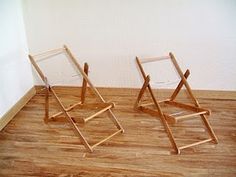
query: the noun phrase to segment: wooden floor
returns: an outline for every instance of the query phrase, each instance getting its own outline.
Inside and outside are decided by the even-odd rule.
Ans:
[[[106,100],[112,101],[116,103],[114,112],[125,129],[125,133],[117,135],[107,142],[97,147],[93,153],[88,153],[74,134],[69,124],[65,122],[63,116],[57,121],[44,124],[43,120],[44,112],[44,98],[42,94],[35,95],[31,100],[14,118],[0,133],[0,176],[7,176],[11,177],[16,176],[58,176],[62,177],[71,176],[132,176],[136,177],[141,176],[176,176],[217,176],[221,177],[236,176],[236,100],[232,99],[212,99],[206,95],[199,99],[200,104],[204,107],[212,110],[212,115],[209,120],[219,140],[219,144],[208,143],[184,150],[179,156],[174,154],[166,134],[160,121],[154,117],[133,110],[133,106],[137,94],[137,90],[123,89],[101,89],[101,92]],[[173,131],[179,145],[190,143],[197,141],[208,136],[199,119],[195,119],[184,122],[178,123],[172,126]],[[104,115],[97,118],[85,124],[80,126],[85,136],[88,137],[89,143],[93,144],[116,130],[109,118]],[[68,105],[79,100],[79,92],[73,88],[67,89],[58,89],[57,91],[65,104]],[[56,112],[57,108],[54,100],[51,100],[51,112]],[[92,110],[86,110],[83,114],[89,114]],[[90,96],[88,102],[93,101]]]

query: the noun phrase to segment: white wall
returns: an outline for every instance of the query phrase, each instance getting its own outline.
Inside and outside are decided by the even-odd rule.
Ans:
[[[178,60],[183,69],[190,68],[191,72],[190,81],[194,89],[232,90],[236,90],[236,19],[236,0],[98,0],[42,0],[38,1],[24,0],[24,8],[29,49],[33,53],[50,48],[60,47],[63,43],[68,45],[79,59],[79,62],[87,61],[90,65],[91,69],[90,76],[92,80],[98,86],[115,87],[139,87],[141,83],[140,76],[137,70],[134,60],[136,55],[143,57],[163,55],[170,51],[176,54]],[[57,81],[66,79],[59,74],[52,77]],[[61,65],[61,72],[67,72]],[[53,69],[49,66],[46,70]]]
[[[27,91],[33,87],[33,80],[31,68],[27,58],[28,49],[27,48],[23,19],[22,6],[20,0],[1,0],[0,3],[0,84],[0,118],[23,96],[24,96]]]

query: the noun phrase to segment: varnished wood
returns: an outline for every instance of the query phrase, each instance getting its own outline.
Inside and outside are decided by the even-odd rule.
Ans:
[[[187,114],[189,115],[173,116],[176,114],[168,114],[166,113],[164,114],[160,105],[161,102],[157,100],[157,99],[154,95],[154,93],[149,83],[150,79],[147,79],[147,76],[142,66],[142,60],[137,57],[136,56],[136,61],[139,69],[143,77],[144,81],[144,83],[140,91],[136,102],[134,107],[136,108],[140,103],[146,89],[147,87],[151,97],[151,98],[156,108],[156,110],[151,111],[150,108],[144,109],[144,106],[140,107],[142,111],[143,110],[147,111],[151,114],[155,113],[157,117],[158,116],[159,116],[162,122],[171,143],[176,152],[176,153],[180,154],[180,150],[185,148],[201,144],[209,141],[204,141],[183,146],[186,147],[184,148],[179,148],[176,143],[176,141],[167,121],[171,122],[172,123],[177,123],[177,121],[181,120],[185,120],[188,118],[192,118],[197,116],[198,114],[201,118],[203,123],[212,139],[216,143],[218,143],[218,140],[214,132],[207,119],[206,115],[207,115],[211,114],[209,110],[203,109],[201,108],[199,103],[193,94],[192,90],[190,86],[187,81],[187,79],[190,73],[187,69],[184,75],[183,73],[177,62],[177,61],[172,53],[169,53],[169,57],[159,57],[159,59],[153,60],[155,59],[146,60],[145,59],[143,63],[148,62],[152,62],[164,59],[170,59],[172,62],[177,72],[181,79],[181,80],[177,86],[173,93],[170,97],[169,100],[164,102],[184,109],[189,109],[193,111],[195,111],[195,113]],[[180,91],[184,85],[185,86],[188,94],[189,94],[195,106],[191,106],[186,104],[174,102],[174,100],[180,92]],[[158,114],[154,112],[156,112],[157,110]]]
[[[89,152],[93,152],[93,149],[92,149],[80,130],[74,122],[74,121],[69,114],[65,109],[66,109],[58,97],[53,88],[51,88],[52,95],[54,96],[56,101],[60,107],[61,111],[63,112],[67,119],[71,124],[72,128],[74,129],[76,134],[80,137],[80,139]]]
[[[170,100],[172,100],[173,101],[179,93],[184,83],[183,84],[183,80],[182,79],[174,91],[170,98]],[[190,71],[188,70],[187,69],[184,75],[185,78],[187,79],[190,74]]]
[[[82,88],[81,95],[81,103],[83,104],[85,101],[85,97],[87,86],[87,81],[83,78]],[[84,71],[87,76],[88,74],[89,67],[87,63],[85,63],[84,66]]]
[[[149,89],[148,90],[151,96],[151,98],[154,104],[155,108],[159,113],[159,116],[162,123],[165,129],[172,146],[177,154],[181,153],[180,152],[177,145],[172,132],[169,125],[168,124],[165,117],[159,104],[157,99],[156,99],[153,91],[150,84],[148,83],[149,84],[145,87]],[[136,61],[142,75],[144,80],[144,82],[146,82],[146,78],[148,75],[147,76],[138,57],[136,57]],[[141,92],[139,93],[144,94],[144,92]],[[141,95],[140,98],[142,98],[143,95]],[[140,99],[139,99],[140,102],[142,100]],[[136,103],[137,105],[140,103]],[[142,89],[144,89],[143,87]]]
[[[89,142],[85,138],[77,125],[75,119],[68,113],[73,109],[80,104],[84,105],[87,82],[88,84],[95,95],[96,96],[100,99],[100,103],[96,103],[102,105],[106,104],[106,102],[98,91],[91,82],[88,77],[88,65],[86,62],[83,70],[80,65],[75,58],[72,53],[66,45],[64,45],[62,49],[55,49],[44,52],[34,56],[30,55],[29,54],[29,58],[32,64],[39,75],[45,84],[45,88],[46,92],[45,97],[45,112],[44,123],[48,123],[49,119],[53,120],[55,120],[54,118],[64,114],[73,129],[84,145],[86,149],[90,152],[93,152],[93,148],[97,146],[90,146]],[[55,89],[54,91],[54,86],[50,84],[47,78],[43,73],[39,67],[36,61],[35,57],[43,55],[50,55],[51,53],[60,51],[64,51],[68,58],[76,67],[81,74],[83,78],[82,88],[81,95],[81,101],[78,103],[74,104],[71,106],[66,108],[56,93]],[[83,120],[84,124],[85,123],[90,120],[102,113],[106,111],[108,111],[110,115],[109,117],[111,120],[123,134],[124,130],[114,114],[111,109],[111,108],[115,107],[113,103],[108,106],[107,107],[84,119]],[[49,95],[50,91],[58,104],[61,110],[61,111],[55,114],[54,114],[49,118]],[[95,145],[99,145],[114,136],[109,136],[109,138],[103,140]]]
[[[142,63],[145,63],[158,61],[163,60],[170,59],[170,56],[160,56],[162,57],[158,57],[146,58],[141,58],[138,60]]]
[[[81,105],[83,103],[79,102],[74,104],[73,104],[67,108],[65,108],[65,111],[70,111],[76,107],[77,106]],[[50,118],[54,118],[63,114],[62,110],[61,112],[59,112],[55,114],[54,113],[51,117],[50,115]]]
[[[169,53],[171,59],[174,65],[182,80],[181,81],[186,88],[188,92],[188,93],[193,101],[195,105],[195,106],[200,107],[200,106],[199,102],[198,102],[193,94],[192,90],[180,68],[176,60],[175,56],[171,53]],[[218,140],[211,126],[210,127],[209,121],[208,121],[206,116],[204,115],[200,115],[202,119],[203,124],[205,125],[207,129],[210,136],[211,136],[215,143],[218,143]]]
[[[182,151],[180,155],[172,154],[170,145],[163,126],[160,121],[155,121],[155,117],[145,113],[134,111],[133,106],[139,92],[139,89],[97,88],[105,99],[117,103],[114,111],[127,133],[115,136],[108,141],[96,147],[96,150],[92,153],[87,153],[82,144],[70,129],[69,123],[61,124],[57,121],[46,124],[42,121],[44,114],[44,97],[45,92],[40,92],[34,96],[0,133],[0,176],[6,177],[19,176],[41,176],[45,177],[56,176],[80,176],[84,177],[97,176],[111,176],[120,177],[124,176],[139,177],[156,177],[160,176],[173,177],[194,177],[199,176],[236,177],[236,120],[236,99],[214,98],[217,95],[215,91],[204,92],[204,96],[197,100],[206,107],[212,110],[212,118],[209,120],[221,142],[217,145],[210,143],[205,143],[198,146],[190,147]],[[180,147],[186,144],[207,139],[205,131],[199,123],[201,123],[199,119],[194,119],[190,121],[180,122],[171,126]],[[116,131],[116,127],[105,117],[99,117],[85,124],[78,124],[82,131],[90,132],[87,135],[92,145],[103,139]],[[54,89],[68,107],[72,103],[76,103],[80,97],[80,90],[76,87],[62,87]],[[54,99],[51,99],[52,95],[50,95],[50,114],[58,111],[57,105]],[[88,89],[86,99],[93,99],[93,97]],[[184,101],[188,98],[181,93],[179,99]],[[92,109],[87,111],[88,115],[93,113]],[[104,123],[97,126],[102,119]],[[164,91],[161,99],[164,99]],[[226,91],[223,95],[227,95]]]
[[[211,113],[212,112],[208,109],[203,108],[199,107],[191,106],[193,105],[185,104],[180,102],[172,101],[164,101],[164,103],[175,106],[177,107],[186,109],[191,110],[197,112],[205,111],[206,113],[206,115],[210,115]]]
[[[180,150],[184,149],[198,145],[208,142],[212,141],[212,139],[211,138],[207,138],[209,139],[202,140],[195,143],[190,144],[179,147]]]
[[[112,104],[106,107],[101,110],[100,110],[94,114],[84,119],[84,121],[85,123],[89,121],[90,120],[91,120],[100,114],[101,114],[108,110],[109,109],[113,108],[114,106],[114,104]]]
[[[150,77],[148,76],[146,76],[146,77],[143,84],[142,88],[140,90],[139,94],[135,103],[134,106],[135,110],[137,108],[140,101],[144,93],[148,86],[150,81]]]

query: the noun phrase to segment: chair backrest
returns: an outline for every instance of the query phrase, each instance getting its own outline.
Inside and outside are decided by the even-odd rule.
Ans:
[[[160,87],[164,85],[165,86],[169,86],[173,84],[177,84],[181,79],[181,75],[182,71],[180,73],[178,70],[179,67],[173,55],[174,54],[169,53],[169,55],[165,56],[156,57],[148,58],[142,58],[136,57],[136,61],[143,77],[147,77],[147,75],[150,75],[151,79],[150,84],[151,82],[154,87],[154,85]],[[146,73],[145,66],[145,64],[154,62],[163,61],[163,60],[167,60],[161,63],[164,64],[162,63],[168,64],[167,66],[166,64],[163,68],[159,66],[159,68],[158,68],[156,64],[155,66],[153,64],[148,66],[151,66],[152,70],[155,71],[154,76],[152,72]],[[174,69],[174,72],[176,73],[172,73],[167,67],[169,67],[169,64],[168,62],[170,62],[170,63]],[[159,78],[157,82],[153,81],[156,80],[151,78],[153,77],[157,77]],[[157,67],[157,68],[152,68],[155,67]],[[166,78],[165,79],[165,80],[162,79]],[[157,74],[156,72],[157,70]],[[159,74],[158,72],[159,70]]]

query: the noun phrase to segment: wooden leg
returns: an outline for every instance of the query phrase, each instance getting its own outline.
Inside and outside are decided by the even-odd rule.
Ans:
[[[179,150],[174,138],[173,134],[170,128],[164,115],[159,104],[156,99],[152,90],[151,86],[149,85],[148,84],[148,89],[151,95],[153,101],[159,113],[160,117],[165,129],[167,134],[168,134],[169,139],[172,145],[172,146],[177,154],[180,154],[180,150]]]
[[[165,118],[163,114],[161,117],[161,120],[168,135],[170,141],[172,145],[172,146],[177,154],[180,154],[180,150],[179,150],[175,140],[172,132],[170,128],[168,123]]]
[[[52,95],[54,96],[57,102],[60,107],[62,112],[63,112],[67,119],[69,121],[73,128],[76,134],[77,134],[84,145],[85,147],[89,152],[93,152],[92,148],[91,147],[88,143],[85,138],[82,134],[78,127],[76,125],[73,120],[65,109],[59,98],[57,96],[54,90],[51,88]]]
[[[124,133],[124,129],[123,128],[114,114],[111,109],[107,110],[109,111],[109,114],[112,115],[108,117],[111,119],[111,120],[116,126],[119,130],[123,130],[120,132]]]
[[[151,87],[149,83],[147,86],[147,87],[154,103],[154,104],[156,107],[162,122],[166,132],[168,135],[170,141],[173,147],[176,152],[177,153],[179,154],[180,152],[175,141],[173,134],[166,120],[162,111],[161,112],[161,108],[155,97]],[[136,61],[143,77],[144,79],[145,81],[146,79],[146,75],[140,62],[138,58],[136,56]]]
[[[44,122],[47,123],[48,123],[49,119],[49,90],[47,87],[45,90],[45,113]]]
[[[85,97],[87,85],[87,81],[83,78],[82,88],[81,95],[81,103],[82,105],[85,101]],[[85,63],[84,66],[84,71],[86,75],[88,75],[88,71],[89,67],[87,63]]]
[[[182,87],[184,84],[183,80],[182,79],[176,88],[170,99],[172,102],[174,100],[180,91]],[[187,79],[190,74],[190,71],[187,69],[184,75],[185,78]]]
[[[47,77],[43,76],[44,78],[43,79],[45,83],[45,113],[44,122],[47,123],[48,123],[49,119],[49,100],[50,86],[49,86]]]
[[[206,117],[205,115],[201,115],[201,120],[202,118],[203,123],[206,127],[209,134],[214,142],[214,143],[218,144],[218,140],[210,124],[209,123],[209,122]]]
[[[137,99],[134,105],[134,109],[136,109],[137,108],[142,97],[146,89],[149,84],[150,80],[150,78],[148,75],[145,79],[144,83],[140,91]]]

